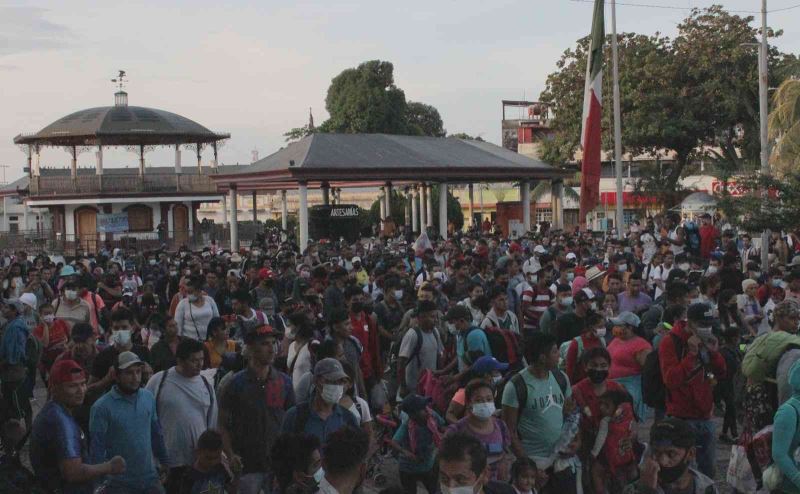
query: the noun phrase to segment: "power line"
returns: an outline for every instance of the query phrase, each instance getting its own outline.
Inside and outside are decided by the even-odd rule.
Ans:
[[[700,7],[685,7],[665,5],[659,5],[638,3],[620,2],[616,2],[617,5],[625,6],[671,10],[690,11],[696,8],[702,8]],[[768,11],[768,13],[773,13],[787,11],[800,8],[800,4],[796,4],[791,6]],[[729,10],[725,9],[729,12],[734,13],[760,14],[760,11],[746,10]],[[594,0],[568,0],[577,3],[594,3]]]

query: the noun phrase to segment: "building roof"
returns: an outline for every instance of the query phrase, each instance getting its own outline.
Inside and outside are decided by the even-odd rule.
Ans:
[[[29,185],[30,181],[29,177],[26,175],[8,184],[4,185],[0,187],[0,197],[13,196],[18,195],[18,192],[27,189]]]
[[[59,146],[115,145],[155,145],[208,143],[229,138],[230,134],[219,134],[183,116],[163,110],[134,106],[106,106],[86,109],[72,113],[55,121],[38,132],[30,135],[19,135],[13,139],[16,144],[33,144]]]
[[[530,158],[487,142],[449,138],[376,134],[338,134],[318,133],[306,137],[262,159],[231,173],[221,172],[212,178],[223,190],[233,184],[239,187],[266,189],[275,188],[293,188],[285,185],[302,181],[362,181],[366,180],[415,181],[421,180],[458,182],[548,179],[565,177],[574,173],[555,168],[541,161]]]

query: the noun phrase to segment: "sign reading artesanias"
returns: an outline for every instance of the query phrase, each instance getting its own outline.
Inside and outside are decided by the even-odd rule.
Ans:
[[[343,218],[354,218],[359,216],[359,208],[356,206],[347,206],[337,207],[335,206],[330,208],[330,217]]]

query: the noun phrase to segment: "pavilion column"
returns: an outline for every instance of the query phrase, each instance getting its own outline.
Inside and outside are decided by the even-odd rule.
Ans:
[[[77,178],[77,148],[76,146],[72,146],[72,153],[71,172],[71,176],[72,180],[76,180]]]
[[[410,198],[411,206],[412,210],[411,211],[412,231],[415,233],[419,232],[419,210],[418,203],[419,197],[417,185],[413,185],[411,189],[411,194]]]
[[[432,192],[432,188],[430,184],[425,185],[426,193],[426,203],[427,219],[426,223],[429,227],[433,225],[433,213]]]
[[[469,205],[468,209],[469,215],[469,228],[473,228],[475,223],[474,218],[474,190],[473,185],[471,182],[468,186],[468,195]]]
[[[448,186],[447,182],[441,182],[439,185],[439,233],[441,237],[446,240],[448,235],[447,208],[447,194]],[[432,201],[428,201],[429,209],[431,206]]]
[[[30,143],[27,147],[27,155],[28,169],[29,177],[35,176],[33,174],[33,163],[34,145]]]
[[[551,185],[551,190],[552,204],[551,209],[552,213],[551,224],[554,229],[563,229],[563,219],[562,202],[561,198],[563,191],[563,182],[559,180],[554,180]]]
[[[140,159],[139,166],[139,175],[142,179],[143,178],[145,173],[145,166],[144,149],[144,145],[140,145],[139,148]]]
[[[385,187],[380,187],[379,204],[379,209],[380,213],[379,224],[382,231],[383,229],[384,221],[386,217],[386,210],[385,191]]]
[[[230,244],[232,252],[237,252],[239,249],[238,224],[238,220],[237,213],[238,215],[237,193],[235,184],[231,184],[229,191],[230,213]]]
[[[257,223],[257,191],[253,190],[252,193],[252,212],[253,224]]]
[[[103,149],[101,145],[99,145],[96,154],[96,175],[98,176],[102,176],[103,174]]]
[[[336,191],[336,202],[337,204],[341,204],[341,192],[342,192],[341,188],[337,188]]]
[[[198,175],[202,175],[202,164],[201,160],[202,156],[202,146],[199,142],[196,145],[196,151],[197,165]]]
[[[40,167],[41,149],[37,144],[34,149],[33,165],[32,172],[33,176],[38,177],[40,176]]]
[[[530,183],[524,180],[520,184],[520,200],[521,204],[523,221],[522,220],[523,225],[524,233],[530,231],[531,220],[530,209]]]
[[[224,228],[227,228],[228,224],[228,215],[227,200],[227,196],[222,194],[221,198],[222,220],[222,224]]]
[[[216,169],[218,165],[218,146],[216,141],[215,140],[212,144],[213,152],[213,160],[211,166],[214,169]]]
[[[386,208],[386,217],[391,216],[391,204],[392,190],[392,186],[391,182],[386,182],[385,188],[386,192],[385,196]]]
[[[288,228],[288,213],[287,194],[286,190],[280,190],[281,198],[281,224],[284,231]]]
[[[322,182],[321,186],[322,194],[322,204],[326,206],[330,204],[330,186],[328,182]]]
[[[428,209],[428,202],[426,198],[425,189],[425,184],[419,184],[419,231],[424,233],[428,231],[428,216],[426,212]]]
[[[404,223],[406,233],[410,229],[411,223],[411,197],[410,188],[406,187],[404,191],[405,202],[404,213]]]
[[[307,182],[299,182],[298,186],[299,200],[299,209],[298,213],[299,219],[299,238],[300,242],[299,246],[302,253],[305,251],[307,247],[309,239],[308,233],[309,219],[308,205],[307,188]]]

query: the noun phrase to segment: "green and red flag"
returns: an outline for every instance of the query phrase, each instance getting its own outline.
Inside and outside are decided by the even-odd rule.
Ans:
[[[605,38],[604,25],[604,0],[595,0],[593,12],[591,36],[587,64],[582,121],[582,132],[581,136],[582,154],[580,204],[580,223],[585,225],[587,214],[595,208],[599,202],[600,194],[601,156],[602,85],[603,59],[603,50]]]

